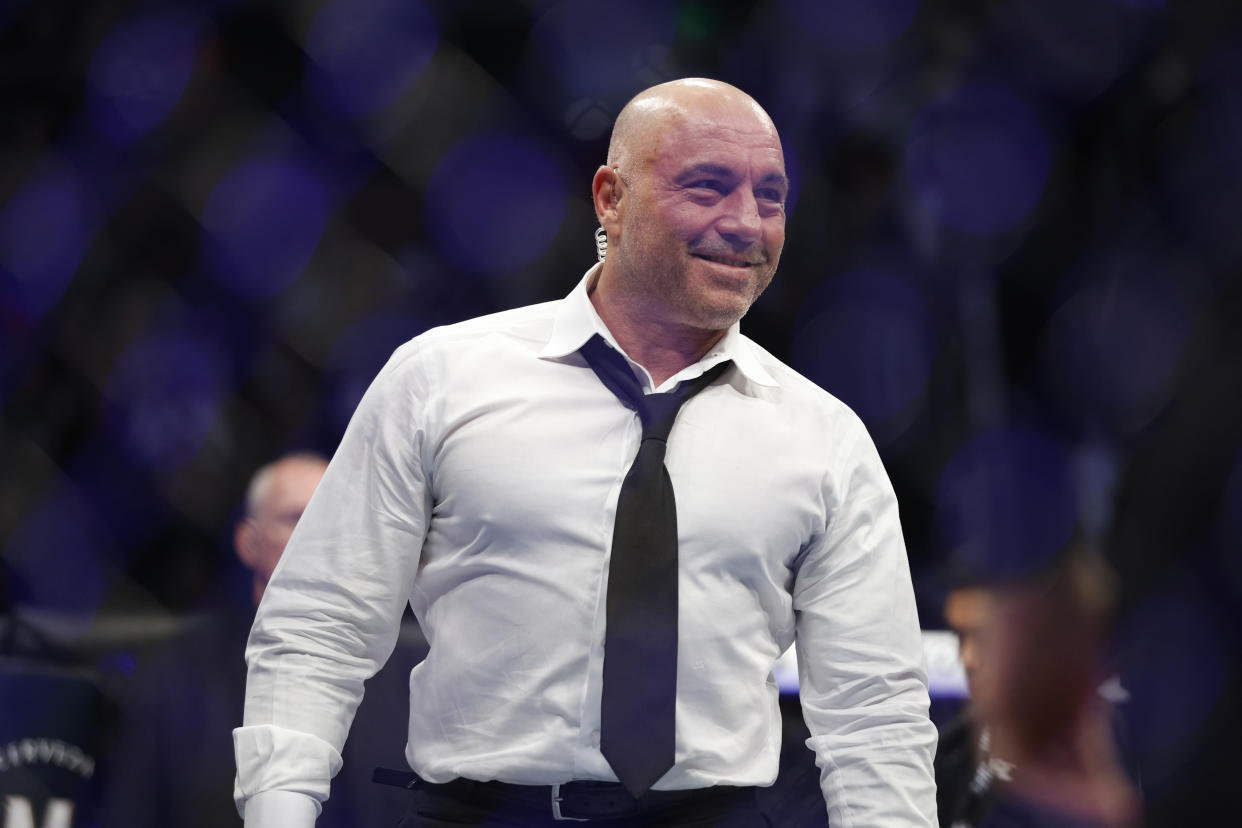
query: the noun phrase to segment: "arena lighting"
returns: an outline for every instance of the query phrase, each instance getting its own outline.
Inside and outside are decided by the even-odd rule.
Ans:
[[[1174,390],[1192,328],[1189,308],[1177,279],[1161,271],[1146,257],[1123,251],[1093,262],[1087,269],[1100,276],[1086,284],[1056,311],[1044,331],[1041,347],[1041,368],[1048,384],[1059,393],[1061,404],[1083,422],[1102,416],[1122,433],[1135,433],[1161,412]]]
[[[1132,701],[1129,720],[1134,730],[1134,742],[1143,757],[1144,786],[1151,790],[1162,788],[1183,771],[1189,752],[1205,725],[1220,708],[1224,694],[1236,675],[1235,660],[1228,637],[1222,634],[1221,619],[1208,596],[1213,587],[1198,582],[1188,571],[1170,573],[1163,588],[1121,618],[1112,636],[1113,646]]]
[[[980,432],[958,449],[942,471],[936,490],[936,527],[961,576],[991,580],[1006,580],[1023,577],[1043,568],[1066,546],[1078,524],[1078,496],[1072,468],[1063,447],[1049,436],[1027,427],[1004,426]]]
[[[129,346],[117,361],[107,381],[105,395],[109,402],[109,427],[134,457],[156,472],[171,471],[191,459],[201,446],[215,423],[222,396],[227,390],[230,378],[227,365],[212,344],[187,331],[156,331],[140,338]]]
[[[62,162],[49,161],[31,175],[5,205],[0,217],[0,307],[20,309],[31,322],[40,318],[58,301],[73,277],[93,230],[92,214],[86,189],[75,172]]]
[[[316,15],[307,34],[304,46],[311,61],[311,85],[320,99],[333,110],[352,118],[365,116],[391,103],[414,84],[428,66],[439,40],[434,19],[421,3],[410,0],[337,0],[324,5]]]
[[[1133,29],[1142,25],[1137,16],[1122,9],[1112,0],[1014,0],[997,9],[990,22],[1002,46],[995,62],[1004,66],[1004,72],[1020,78],[1028,88],[1042,88],[1067,100],[1086,101],[1103,94],[1119,75],[1128,69],[1135,56]]]
[[[85,501],[69,481],[61,480],[37,500],[6,540],[4,564],[12,573],[12,596],[14,604],[55,614],[63,624],[65,644],[86,633],[101,604],[109,581],[106,564],[114,550],[113,541],[92,505]]]
[[[1050,152],[1045,134],[1034,112],[1011,90],[989,83],[966,83],[944,99],[926,106],[909,129],[905,154],[905,172],[909,189],[916,200],[945,226],[962,233],[983,237],[1012,229],[1027,218],[1042,194],[1050,168]]]
[[[878,442],[892,439],[909,424],[908,409],[917,402],[926,384],[937,349],[936,335],[923,293],[904,275],[877,269],[857,269],[829,279],[806,303],[792,341],[793,367],[850,406],[862,418]]]
[[[857,51],[890,45],[908,28],[920,6],[919,0],[780,0],[777,6],[801,27],[812,32],[823,43],[830,44],[833,50]]]
[[[332,206],[326,186],[315,171],[293,159],[276,155],[246,159],[222,176],[206,202],[201,219],[207,239],[207,257],[214,275],[238,295],[258,300],[272,299],[300,276],[318,245]]]
[[[151,15],[118,25],[105,36],[95,51],[88,72],[86,111],[96,130],[116,144],[126,144],[142,137],[162,122],[181,100],[194,70],[201,22],[185,10]]]
[[[325,372],[330,395],[329,412],[334,427],[343,432],[358,406],[365,392],[394,351],[401,345],[429,327],[425,320],[409,312],[395,310],[378,312],[367,315],[350,325],[334,344],[326,361]]]
[[[601,7],[596,3],[583,0],[569,0],[551,6],[536,22],[531,35],[531,59],[560,84],[564,95],[571,100],[582,96],[624,100],[651,83],[671,76],[666,64],[677,28],[676,13],[668,0],[636,0],[620,6]],[[588,35],[602,26],[609,32],[605,39]]]
[[[496,275],[524,267],[536,261],[554,241],[567,212],[567,197],[561,159],[535,139],[512,133],[479,133],[460,142],[444,156],[433,173],[426,190],[428,222],[441,253],[457,266],[473,274]]]

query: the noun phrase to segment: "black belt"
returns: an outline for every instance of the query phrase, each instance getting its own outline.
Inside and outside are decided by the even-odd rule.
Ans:
[[[520,785],[495,781],[483,782],[461,778],[439,784],[429,783],[412,773],[378,768],[373,775],[373,782],[439,793],[466,803],[500,803],[559,821],[589,821],[657,814],[692,802],[698,805],[720,802],[749,794],[753,789],[733,786],[719,786],[697,789],[660,791],[650,790],[636,799],[620,783],[600,781],[575,781],[549,786]]]

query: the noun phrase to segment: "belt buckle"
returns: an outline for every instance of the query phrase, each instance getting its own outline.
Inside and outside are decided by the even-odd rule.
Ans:
[[[590,821],[589,818],[581,818],[565,816],[561,814],[561,806],[562,798],[560,794],[561,783],[551,785],[551,810],[554,821],[572,821],[585,822]]]

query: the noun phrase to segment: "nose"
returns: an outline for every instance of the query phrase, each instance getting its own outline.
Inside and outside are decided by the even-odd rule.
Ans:
[[[980,658],[979,656],[977,643],[971,635],[962,635],[959,641],[959,651],[960,657],[964,670],[968,677],[973,676],[978,667]]]
[[[733,245],[740,248],[748,247],[762,236],[762,224],[757,202],[753,193],[747,187],[737,187],[724,202],[725,211],[717,224],[718,230],[723,237]]]

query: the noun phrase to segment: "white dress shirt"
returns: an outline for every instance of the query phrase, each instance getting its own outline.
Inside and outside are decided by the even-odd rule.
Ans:
[[[391,653],[404,605],[409,602],[430,644],[428,657],[412,671],[407,760],[418,774],[433,783],[463,777],[539,785],[616,778],[598,747],[608,556],[619,489],[639,446],[641,423],[597,378],[577,349],[596,332],[617,347],[588,298],[593,268],[567,298],[434,329],[400,347],[365,394],[266,591],[246,649],[249,671],[244,726],[235,730],[238,802],[249,826],[309,826],[329,788],[364,682]],[[846,406],[766,353],[734,326],[706,356],[654,389],[648,372],[634,364],[647,392],[667,390],[726,359],[735,366],[683,406],[669,440],[666,463],[677,496],[680,616],[675,764],[654,789],[771,784],[777,773],[781,723],[773,665],[791,643],[798,647],[801,697],[835,826],[935,825],[932,761],[937,734],[930,721],[919,628],[894,493],[863,425]]]

